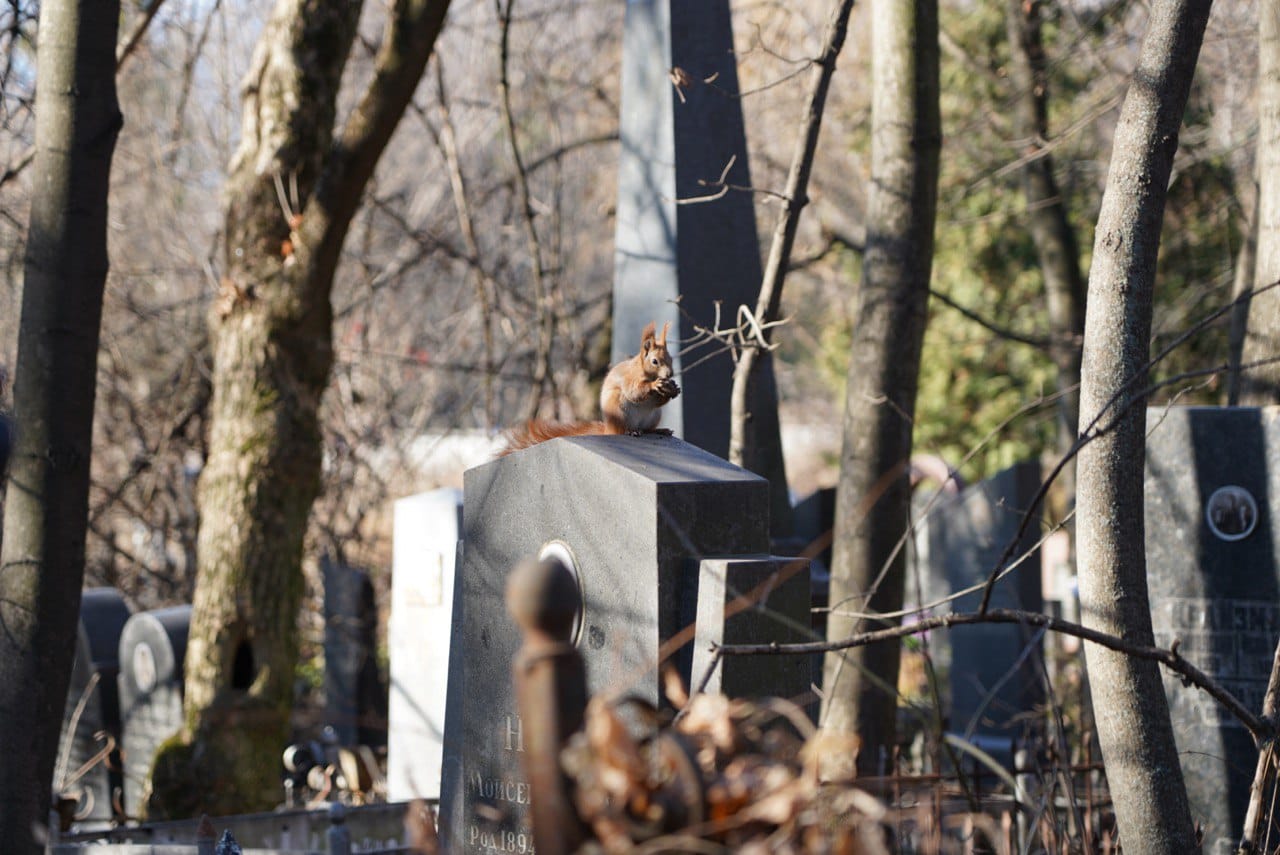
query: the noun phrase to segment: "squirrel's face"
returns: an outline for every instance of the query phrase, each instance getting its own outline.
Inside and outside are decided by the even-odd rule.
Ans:
[[[656,326],[654,322],[650,322],[645,328],[642,334],[640,357],[641,362],[647,376],[652,379],[669,379],[673,376],[672,359],[667,348],[667,335],[669,328],[669,323],[664,324],[660,336],[656,331]]]
[[[643,356],[646,374],[650,377],[660,379],[669,379],[673,373],[671,357],[665,346],[656,344],[647,349]]]

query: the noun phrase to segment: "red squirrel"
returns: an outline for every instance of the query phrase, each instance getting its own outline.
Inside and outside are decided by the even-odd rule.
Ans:
[[[624,434],[638,436],[645,433],[671,434],[670,430],[657,428],[661,417],[660,408],[680,394],[680,388],[673,379],[672,359],[666,342],[669,323],[664,325],[661,335],[657,335],[655,322],[651,322],[643,329],[640,350],[636,355],[613,366],[602,384],[600,400],[602,420],[566,423],[534,419],[509,433],[506,446],[498,456],[503,456],[553,438],[570,436]]]

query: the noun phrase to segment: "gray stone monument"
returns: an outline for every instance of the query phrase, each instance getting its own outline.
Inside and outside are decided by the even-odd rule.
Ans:
[[[1280,527],[1272,522],[1271,497],[1280,495],[1280,408],[1176,408],[1149,408],[1145,487],[1147,571],[1156,644],[1167,646],[1178,638],[1182,656],[1214,677],[1247,706],[1260,712],[1280,629]],[[1194,819],[1203,825],[1205,853],[1234,852],[1243,824],[1257,752],[1247,730],[1202,692],[1187,688],[1166,672],[1165,685]]]
[[[1039,631],[1010,623],[953,627],[943,636],[935,635],[945,649],[941,657],[949,662],[949,730],[964,736],[999,759],[1012,763],[1012,740],[1020,734],[1014,720],[1018,714],[1033,710],[1045,702]],[[921,605],[985,581],[1017,531],[1040,483],[1040,469],[1036,463],[1021,463],[952,495],[938,495],[931,511],[918,523],[913,576],[907,581],[907,596],[912,599],[919,583]],[[1040,612],[1042,608],[1041,571],[1037,541],[1042,527],[1033,522],[1027,529],[1014,555],[1029,554],[1026,560],[994,588],[990,607]],[[974,612],[981,603],[980,591],[961,597],[939,611]]]
[[[119,769],[120,711],[117,687],[119,638],[131,612],[118,589],[103,587],[82,591],[75,656],[65,709],[54,783],[55,791],[77,801],[73,819],[82,827],[110,823],[114,817],[112,795],[123,784]],[[118,750],[107,752],[112,740]]]
[[[392,598],[388,629],[390,680],[387,787],[390,801],[440,797],[440,787],[456,556],[461,533],[462,490],[445,488],[396,500],[394,511]]]
[[[191,615],[191,606],[177,606],[134,614],[125,625],[119,644],[119,688],[121,711],[124,779],[123,804],[127,817],[137,817],[145,799],[154,754],[161,743],[175,734],[183,725],[183,667]]]
[[[630,693],[661,705],[659,659],[672,657],[688,681],[693,657],[689,643],[664,648],[699,611],[699,578],[707,578],[702,559],[753,558],[768,564],[768,486],[766,481],[676,438],[612,436],[553,440],[466,472],[460,579],[455,590],[441,810],[442,832],[451,852],[518,851],[531,843],[528,822],[530,794],[518,762],[523,743],[511,685],[511,663],[520,641],[503,603],[507,576],[520,560],[547,555],[559,556],[574,572],[581,598],[574,638],[585,659],[590,694]],[[726,601],[723,588],[702,598],[705,604]],[[808,621],[807,610],[788,616],[794,623]],[[770,694],[793,691],[794,681]]]
[[[730,190],[720,198],[695,204],[676,203],[719,192],[698,182],[715,182],[730,164],[725,181],[742,188],[751,185],[728,0],[632,0],[626,4],[623,51],[612,361],[634,355],[644,324],[671,322],[673,336],[687,342],[694,333],[693,325],[713,326],[720,301],[724,326],[734,326],[739,304],[755,308],[762,275],[752,193]],[[678,377],[684,393],[663,409],[663,424],[691,443],[722,457],[727,456],[732,362],[724,354]],[[764,405],[756,408],[765,443],[777,444],[776,412]],[[770,363],[761,360],[759,393],[777,405]],[[675,369],[679,376],[684,363],[677,355]]]
[[[764,640],[786,643],[815,641],[809,617],[811,607],[809,561],[797,558],[753,557],[749,558],[708,558],[700,561],[697,594],[696,628],[691,675],[693,686],[701,685],[711,661],[711,644],[749,644]],[[810,708],[811,715],[817,716],[809,655],[752,657],[730,656],[721,660],[705,685],[706,691],[744,698],[771,696],[784,698]]]
[[[325,638],[324,642],[326,719],[340,745],[385,745],[387,729],[386,691],[383,687],[376,660],[377,638],[377,613],[373,585],[368,573],[358,568],[348,566],[325,555],[321,560],[324,595]]]

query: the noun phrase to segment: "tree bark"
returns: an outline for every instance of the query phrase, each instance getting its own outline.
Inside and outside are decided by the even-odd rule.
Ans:
[[[1054,175],[1054,161],[1046,149],[1048,131],[1046,63],[1041,38],[1040,0],[1006,0],[1006,17],[1011,56],[1011,82],[1014,88],[1013,117],[1014,132],[1023,142],[1022,156],[1027,160],[1022,176],[1027,204],[1027,224],[1037,253],[1044,283],[1049,329],[1049,355],[1055,366],[1057,386],[1057,444],[1059,456],[1067,457],[1077,437],[1081,348],[1085,302],[1085,285],[1079,262],[1078,242]],[[1060,511],[1066,512],[1074,497],[1074,465],[1069,462],[1060,479]]]
[[[933,0],[874,0],[872,6],[873,82],[871,180],[864,271],[858,295],[848,377],[840,476],[837,492],[828,638],[839,639],[870,627],[848,613],[896,611],[902,605],[905,564],[900,542],[907,531],[909,492],[908,466],[933,250],[940,139],[937,3]],[[830,733],[855,735],[861,742],[856,765],[861,775],[879,772],[894,742],[899,643],[895,642],[828,654],[825,659],[823,726]],[[826,774],[840,777],[852,771],[853,755],[832,758]]]
[[[372,80],[337,139],[333,131],[339,85],[362,5],[342,0],[279,0],[260,40],[245,90],[242,143],[232,163],[228,183],[226,275],[210,321],[214,358],[209,457],[201,476],[197,585],[185,667],[185,729],[156,756],[150,809],[156,816],[265,810],[280,802],[278,757],[287,739],[298,650],[297,616],[303,589],[301,561],[308,516],[320,485],[321,439],[318,412],[332,362],[332,283],[343,241],[365,187],[424,70],[448,8],[448,0],[399,0],[393,5]]]
[[[1259,117],[1257,163],[1259,187],[1257,205],[1257,232],[1253,283],[1256,290],[1280,280],[1280,4],[1264,2],[1259,4],[1259,85],[1257,98]],[[1274,288],[1256,295],[1249,301],[1248,320],[1242,348],[1241,403],[1259,406],[1280,403],[1280,362],[1274,361],[1280,354],[1280,289]],[[1249,366],[1262,360],[1274,360],[1266,364]]]
[[[121,121],[114,76],[119,3],[82,0],[45,0],[40,10],[37,68],[35,175],[28,238],[14,390],[16,442],[10,462],[0,563],[0,754],[5,760],[0,780],[0,838],[6,851],[24,854],[44,851],[33,832],[48,816],[55,757],[72,664],[85,559],[91,442],[103,291],[108,267],[106,226],[110,166]]]
[[[1180,128],[1211,0],[1156,0],[1116,132],[1111,165],[1097,226],[1089,288],[1082,371],[1081,425],[1092,438],[1079,455],[1077,507],[1078,554],[1082,612],[1086,626],[1140,644],[1153,643],[1146,576],[1143,507],[1145,407],[1139,391],[1145,387],[1149,355],[1155,273],[1166,193]],[[1122,841],[1127,852],[1198,852],[1162,682],[1156,666],[1088,643],[1085,647],[1100,741]]]

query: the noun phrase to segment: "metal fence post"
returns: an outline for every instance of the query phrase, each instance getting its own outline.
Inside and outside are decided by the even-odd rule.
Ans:
[[[340,803],[332,803],[329,808],[329,814],[330,826],[327,831],[328,855],[351,855],[351,834],[350,829],[346,824],[345,807]]]
[[[518,710],[525,739],[525,752],[520,756],[524,773],[530,785],[535,849],[541,855],[566,855],[577,850],[587,835],[571,801],[568,782],[559,765],[560,752],[569,736],[581,727],[587,700],[584,662],[580,654],[569,640],[582,596],[570,571],[555,557],[527,563],[518,566],[509,579],[506,595],[508,609],[523,634],[523,643],[512,664]]]

